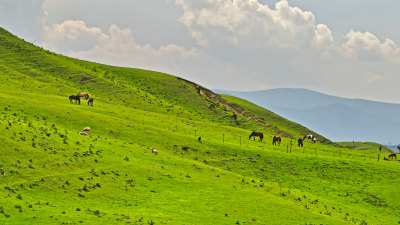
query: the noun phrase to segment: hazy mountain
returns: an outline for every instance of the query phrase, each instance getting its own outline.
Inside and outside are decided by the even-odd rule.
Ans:
[[[214,91],[219,93],[231,95],[245,99],[272,111],[291,120],[301,124],[321,134],[334,141],[371,141],[388,144],[400,143],[400,104],[385,103],[359,99],[349,99],[332,96],[309,90],[303,89],[295,89],[283,88],[281,89],[274,89],[252,92],[242,92],[219,90]]]

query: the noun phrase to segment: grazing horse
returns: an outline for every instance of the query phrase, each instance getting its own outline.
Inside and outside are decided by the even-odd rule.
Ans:
[[[89,98],[88,103],[89,106],[90,104],[93,108],[93,101],[94,99],[93,98]]]
[[[397,153],[393,153],[389,154],[389,159],[392,158],[392,159],[395,158],[397,159]]]
[[[252,137],[254,137],[254,142],[255,140],[255,136],[258,136],[260,138],[260,142],[262,142],[263,138],[263,133],[261,133],[263,132],[253,131],[249,137],[249,141],[251,138]]]
[[[75,95],[70,95],[69,98],[71,105],[73,100],[74,100],[76,105],[77,102],[77,100],[80,105],[80,100],[79,96]]]
[[[308,134],[304,136],[303,139],[303,140],[308,139],[312,140],[314,136],[310,134]]]
[[[309,139],[314,143],[316,143],[317,140],[313,135],[309,134],[307,136],[306,134],[303,138],[303,142],[305,139]]]
[[[273,139],[273,145],[277,145],[278,143],[279,147],[281,142],[281,137],[279,136],[274,136]]]
[[[198,85],[197,84],[195,88],[198,93],[199,95],[201,90],[201,87]]]
[[[81,92],[77,94],[77,96],[82,97],[83,97],[87,100],[89,97],[90,96],[86,93]]]
[[[299,147],[303,147],[303,140],[304,139],[300,138],[298,140],[298,145]]]

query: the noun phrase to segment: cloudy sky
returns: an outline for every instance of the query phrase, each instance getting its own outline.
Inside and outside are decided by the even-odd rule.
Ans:
[[[22,38],[39,46],[69,56],[114,65],[148,69],[165,72],[189,79],[210,88],[246,91],[285,87],[306,88],[342,97],[357,98],[400,103],[400,16],[399,12],[400,0],[337,0],[333,1],[313,0],[134,0],[0,0],[0,26]]]

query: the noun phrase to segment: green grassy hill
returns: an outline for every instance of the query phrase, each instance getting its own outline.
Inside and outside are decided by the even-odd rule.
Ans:
[[[397,190],[399,163],[394,160],[377,162],[377,152],[338,147],[319,135],[298,124],[293,123],[246,101],[228,96],[218,96],[202,86],[200,94],[195,90],[196,84],[170,75],[149,71],[103,65],[69,58],[46,51],[23,41],[4,30],[0,29],[0,149],[0,224],[126,224],[392,224],[400,222],[400,195]],[[83,91],[95,99],[93,108],[84,99],[81,105],[69,103],[68,96]],[[326,144],[305,142],[303,147],[297,147],[297,138],[311,133]],[[249,140],[248,136],[254,129],[265,133],[264,142]],[[280,146],[272,146],[273,135],[281,135],[283,139]],[[77,133],[87,126],[91,127],[90,136],[82,136]],[[239,114],[237,121],[232,118],[233,111]],[[159,154],[153,154],[151,148],[157,149]]]

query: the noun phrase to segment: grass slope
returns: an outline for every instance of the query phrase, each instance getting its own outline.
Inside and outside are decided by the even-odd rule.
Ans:
[[[382,152],[385,153],[391,153],[390,149],[382,145],[376,143],[370,142],[336,142],[341,146],[347,148],[357,149],[367,151],[378,152],[380,147],[382,148]]]
[[[219,96],[202,87],[201,96],[195,91],[193,83],[165,74],[137,69],[114,67],[77,60],[54,54],[27,43],[4,30],[0,30],[0,138],[0,224],[103,224],[122,223],[145,224],[393,224],[399,222],[400,205],[397,200],[400,196],[397,190],[399,163],[395,161],[377,161],[377,152],[337,147],[336,145],[306,142],[303,148],[296,146],[294,141],[299,137],[312,132],[250,103],[228,96]],[[86,90],[95,99],[93,106],[70,104],[67,96]],[[265,132],[265,142],[249,141],[247,137],[253,129]],[[78,132],[87,125],[93,128],[89,137],[80,136]],[[272,146],[272,135],[283,135],[281,146]],[[240,113],[237,121],[232,118],[232,111]],[[157,149],[161,154],[151,154],[151,148]]]

